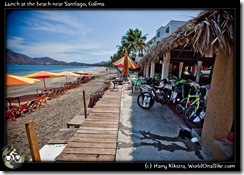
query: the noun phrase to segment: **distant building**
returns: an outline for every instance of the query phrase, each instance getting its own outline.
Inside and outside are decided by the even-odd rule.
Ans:
[[[188,21],[180,21],[172,20],[165,26],[161,26],[156,32],[156,37],[155,42],[160,41],[164,38],[169,36],[174,32],[180,27],[186,23]]]
[[[164,38],[169,36],[174,32],[180,27],[184,25],[187,21],[183,21],[171,20],[166,26],[162,26],[158,29],[156,31],[156,36],[155,36],[148,41],[147,43],[149,46],[150,47],[154,45],[155,43],[160,41]],[[135,59],[136,62],[139,62],[141,58],[144,58],[137,55]]]

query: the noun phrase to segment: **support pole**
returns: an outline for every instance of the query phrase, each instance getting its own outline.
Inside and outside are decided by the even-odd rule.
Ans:
[[[84,108],[85,120],[87,118],[87,114],[86,101],[85,91],[83,91],[83,96]]]
[[[29,145],[32,158],[32,161],[35,162],[41,161],[40,153],[39,152],[38,143],[35,131],[34,122],[32,119],[30,122],[29,120],[29,122],[25,124],[26,131]]]

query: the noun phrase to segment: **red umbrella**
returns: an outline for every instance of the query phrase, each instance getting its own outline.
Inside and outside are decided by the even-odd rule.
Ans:
[[[131,70],[139,68],[139,65],[128,56],[128,52],[126,50],[124,57],[121,58],[113,63],[111,64],[121,67],[124,74],[127,75],[129,73],[129,69],[133,69]]]

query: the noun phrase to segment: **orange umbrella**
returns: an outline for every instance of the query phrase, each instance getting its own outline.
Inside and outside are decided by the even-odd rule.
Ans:
[[[64,76],[66,76],[66,83],[67,81],[67,76],[81,76],[72,72],[65,71],[63,72],[57,73],[57,75]]]
[[[54,73],[53,73],[45,71],[39,71],[41,72],[37,72],[32,74],[25,75],[24,77],[30,78],[34,78],[43,79],[44,85],[45,89],[46,87],[45,82],[45,78],[55,78],[60,77],[62,76]]]
[[[128,52],[126,50],[124,57],[121,58],[113,63],[111,64],[121,67],[124,74],[127,75],[129,73],[129,69],[133,69],[131,70],[139,68],[139,65],[128,56]]]
[[[20,76],[13,75],[7,74],[6,77],[7,80],[6,83],[7,86],[18,85],[32,84],[37,82],[41,80],[34,79],[32,78],[28,78]]]

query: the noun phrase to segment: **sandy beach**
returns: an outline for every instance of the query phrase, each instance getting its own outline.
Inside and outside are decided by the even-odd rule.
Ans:
[[[81,84],[81,86],[69,90],[64,94],[56,98],[47,101],[45,105],[39,108],[35,109],[35,111],[30,113],[25,113],[22,117],[18,117],[17,120],[6,124],[6,134],[7,144],[9,144],[18,147],[24,151],[26,155],[26,160],[32,157],[31,156],[25,129],[25,124],[31,120],[33,120],[35,125],[35,130],[38,140],[38,145],[40,150],[61,128],[67,128],[66,123],[74,117],[78,113],[83,110],[83,91],[85,91],[87,104],[88,105],[90,99],[90,95],[92,92],[101,91],[105,86],[104,82],[117,75],[118,73],[115,69],[107,70],[106,72],[106,68],[98,68],[91,71],[95,78],[87,83]],[[43,87],[43,81],[31,85],[11,86],[7,87],[6,92],[6,97],[20,96],[21,105],[22,104],[34,98],[37,98],[36,89]],[[46,86],[53,87],[61,87],[66,80],[65,76],[59,78],[51,78],[45,79]],[[74,81],[78,78],[71,76],[67,77],[70,82]],[[17,101],[13,101],[13,105],[18,105]]]

